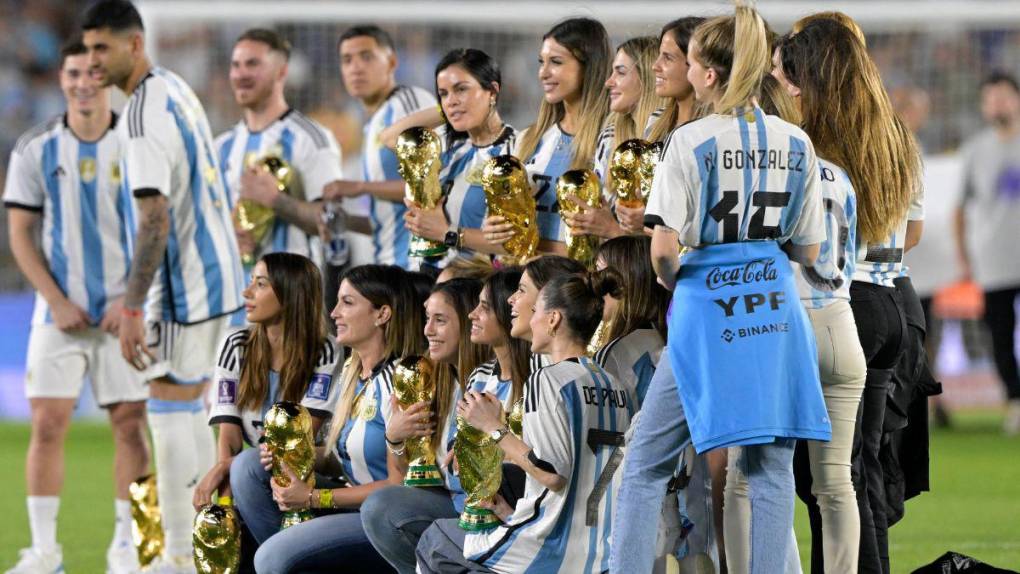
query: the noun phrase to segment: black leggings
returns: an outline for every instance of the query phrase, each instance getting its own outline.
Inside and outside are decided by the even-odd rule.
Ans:
[[[1013,400],[1020,399],[1020,378],[1015,350],[1015,338],[1016,316],[1014,304],[1020,289],[1015,287],[1006,289],[985,292],[985,311],[984,320],[990,331],[996,368],[998,374],[1004,385],[1008,399]]]

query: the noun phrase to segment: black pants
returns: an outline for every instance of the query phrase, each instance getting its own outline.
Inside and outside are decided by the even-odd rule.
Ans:
[[[1008,399],[1013,400],[1020,399],[1020,378],[1015,350],[1015,338],[1016,316],[1014,304],[1018,294],[1020,294],[1020,288],[1014,287],[1005,289],[985,292],[985,311],[984,320],[990,331],[996,368],[997,372],[1005,387]]]

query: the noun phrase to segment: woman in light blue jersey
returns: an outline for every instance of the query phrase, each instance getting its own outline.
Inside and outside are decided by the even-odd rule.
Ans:
[[[819,382],[814,338],[799,299],[790,260],[812,265],[824,237],[817,161],[808,137],[798,128],[763,112],[755,103],[762,78],[770,66],[765,24],[753,9],[739,4],[734,15],[715,18],[698,26],[688,46],[688,76],[699,102],[710,107],[714,113],[676,129],[667,140],[646,211],[646,221],[654,226],[651,254],[658,280],[673,291],[667,347],[649,387],[628,451],[614,532],[612,572],[648,571],[652,564],[655,523],[646,519],[658,510],[680,452],[691,439],[698,452],[741,446],[731,465],[746,477],[752,494],[749,560],[726,559],[730,572],[783,572],[793,523],[793,446],[795,438],[829,440],[830,430]],[[692,248],[681,261],[677,252],[678,243]]]
[[[463,508],[464,494],[457,476],[449,464],[447,453],[451,451],[456,432],[456,425],[453,407],[463,394],[459,373],[475,371],[488,354],[486,347],[471,343],[469,313],[478,304],[482,283],[473,279],[452,279],[434,287],[424,306],[427,318],[424,331],[429,343],[428,356],[436,364],[439,375],[435,402],[432,406],[439,422],[431,434],[444,477],[444,487],[412,487],[392,485],[374,492],[362,505],[362,518],[364,529],[373,545],[397,571],[402,573],[415,572],[414,550],[421,533],[439,518],[455,518]],[[406,472],[407,460],[403,453],[403,444],[392,444],[394,467],[399,474]]]
[[[848,385],[828,401],[835,432],[832,444],[812,449],[812,477],[817,506],[809,500],[810,512],[821,515],[821,532],[813,532],[816,541],[821,537],[825,571],[889,572],[885,480],[879,452],[892,373],[906,344],[907,331],[903,297],[895,283],[902,271],[902,255],[920,239],[919,203],[920,189],[920,156],[915,140],[895,116],[877,69],[858,34],[851,30],[853,20],[839,21],[825,17],[813,20],[780,44],[776,59],[777,69],[788,82],[790,92],[798,94],[805,127],[822,157],[836,164],[825,171],[833,181],[822,186],[833,189],[841,179],[853,184],[856,197],[855,245],[832,244],[825,261],[820,261],[802,293],[814,301],[825,301],[825,283],[838,287],[831,295],[850,302],[862,351],[855,348],[848,330],[852,320],[843,318],[840,329],[829,329],[840,344],[829,364],[834,376],[852,373],[859,378],[861,354],[867,366],[859,412]],[[832,262],[845,254],[851,258],[843,272],[837,273]],[[848,418],[853,420],[860,411],[853,441],[847,435]],[[846,515],[856,510],[847,501],[855,499],[861,516],[854,524]],[[832,450],[839,452],[839,475],[824,475],[835,470]],[[847,482],[850,464],[855,468],[853,490]],[[842,402],[837,421],[832,398]],[[854,444],[852,461],[844,458]],[[821,335],[818,348],[829,347]],[[821,569],[821,555],[812,560]],[[817,468],[816,453],[825,468]],[[859,556],[854,541],[859,538]]]
[[[603,90],[611,64],[611,51],[607,32],[599,21],[588,18],[572,18],[559,23],[544,35],[539,57],[539,77],[544,95],[536,121],[520,137],[514,154],[524,162],[536,201],[540,240],[539,251],[549,253],[562,253],[565,228],[561,220],[556,192],[557,178],[570,169],[589,169],[593,167],[598,138],[608,112],[608,101]],[[500,245],[512,236],[509,225],[499,215],[486,218],[482,230],[486,239],[494,245]]]
[[[411,282],[407,273],[395,266],[367,265],[348,269],[341,278],[337,307],[331,313],[337,328],[337,342],[352,349],[341,378],[341,394],[326,442],[317,452],[318,488],[313,489],[297,479],[285,488],[270,480],[267,468],[273,459],[265,449],[247,451],[236,459],[231,473],[232,485],[241,515],[261,545],[254,558],[257,572],[331,571],[341,562],[347,570],[361,572],[385,571],[389,566],[370,544],[361,525],[358,509],[370,492],[403,479],[388,459],[386,439],[396,441],[432,433],[431,413],[428,404],[420,403],[405,410],[392,408],[392,366],[398,351],[408,346],[398,310],[410,308],[412,301],[402,301],[411,294],[403,287]],[[311,508],[317,517],[278,532],[281,510]],[[330,489],[323,477],[342,477],[346,486]]]

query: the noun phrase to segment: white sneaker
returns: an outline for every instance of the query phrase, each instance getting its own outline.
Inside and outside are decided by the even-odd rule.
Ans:
[[[107,574],[136,574],[140,572],[140,567],[137,552],[133,544],[129,541],[123,541],[111,544],[106,555],[107,563]]]
[[[192,556],[183,556],[173,557],[161,555],[141,571],[147,574],[196,574],[196,571]]]
[[[1004,432],[1007,436],[1016,436],[1020,435],[1020,399],[1013,399],[1008,402],[1007,410],[1003,428]]]
[[[62,552],[59,545],[56,550],[49,552],[44,552],[32,547],[26,548],[19,551],[19,559],[16,565],[12,568],[7,570],[6,574],[54,574],[64,572],[62,561]]]

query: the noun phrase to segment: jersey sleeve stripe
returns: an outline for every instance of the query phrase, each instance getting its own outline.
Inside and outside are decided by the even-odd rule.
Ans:
[[[518,523],[508,526],[502,537],[486,552],[472,561],[483,564],[495,555],[501,547],[513,538],[518,530],[539,518],[542,503],[550,491],[547,487],[535,501],[532,514],[527,518]]]
[[[224,423],[233,424],[238,426],[242,426],[243,422],[241,418],[233,416],[225,415],[218,415],[211,418],[208,423],[211,426]]]
[[[619,337],[611,341],[595,354],[594,361],[601,367],[605,367],[606,360],[611,352],[612,352],[614,347],[621,341],[622,337]]]
[[[147,93],[147,85],[144,81],[139,87],[136,97],[132,102],[132,106],[128,113],[129,129],[129,137],[136,138],[144,136],[143,124],[142,120],[144,111],[145,101]]]
[[[18,209],[40,213],[44,212],[43,211],[43,207],[30,205],[14,201],[6,200],[4,202],[4,206],[9,209]]]
[[[248,332],[245,328],[230,335],[226,338],[222,347],[219,359],[217,363],[220,367],[226,368],[225,364],[239,344],[242,345],[247,342]]]
[[[17,141],[15,145],[14,151],[19,154],[23,154],[31,143],[38,138],[42,136],[55,127],[58,122],[62,121],[62,116],[57,116],[32,128],[23,134]]]
[[[328,147],[328,142],[326,136],[322,133],[321,129],[317,126],[306,116],[300,113],[295,113],[294,116],[295,124],[304,130],[311,138],[317,149],[322,149]]]

